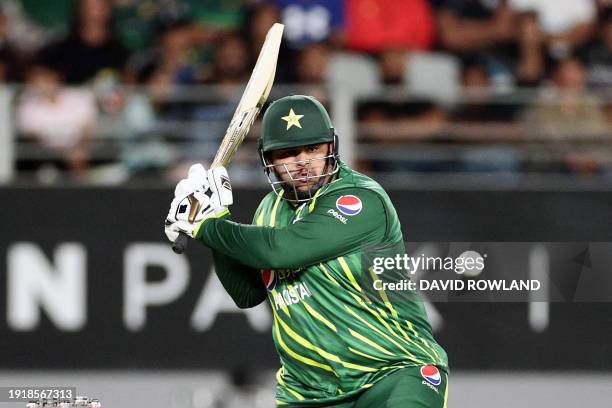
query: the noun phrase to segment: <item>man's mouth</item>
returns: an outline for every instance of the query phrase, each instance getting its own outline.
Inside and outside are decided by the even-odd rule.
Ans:
[[[300,184],[304,184],[308,183],[308,175],[309,175],[307,170],[303,170],[296,173],[293,177],[296,182]]]

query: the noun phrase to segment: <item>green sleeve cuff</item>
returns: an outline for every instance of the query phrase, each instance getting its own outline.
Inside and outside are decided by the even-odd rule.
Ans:
[[[202,227],[204,223],[212,219],[220,219],[224,218],[229,215],[230,215],[230,213],[229,209],[225,208],[222,212],[207,217],[201,221],[194,231],[194,235],[193,235],[195,239],[201,239]]]

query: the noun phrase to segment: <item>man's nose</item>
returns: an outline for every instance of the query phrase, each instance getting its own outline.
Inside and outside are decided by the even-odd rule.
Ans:
[[[304,162],[302,163],[298,163],[301,165],[305,165],[307,161],[308,159],[309,161],[309,156],[307,152],[304,150],[303,149],[296,157],[297,161],[300,162]]]

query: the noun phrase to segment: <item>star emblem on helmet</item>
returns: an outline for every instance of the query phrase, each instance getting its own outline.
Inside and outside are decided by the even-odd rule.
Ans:
[[[282,117],[281,119],[287,122],[287,126],[286,130],[288,130],[293,126],[295,126],[299,128],[303,128],[302,127],[300,123],[300,119],[305,115],[299,115],[295,113],[293,109],[290,109],[289,115],[287,116]]]

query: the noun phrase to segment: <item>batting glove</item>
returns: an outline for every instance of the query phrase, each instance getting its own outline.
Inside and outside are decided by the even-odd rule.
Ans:
[[[175,188],[175,196],[171,204],[165,224],[165,232],[169,240],[174,242],[182,231],[194,239],[196,237],[201,226],[206,219],[219,218],[229,214],[228,206],[233,203],[233,199],[231,186],[227,171],[224,167],[216,167],[207,171],[200,163],[189,168],[188,177],[180,181]]]

